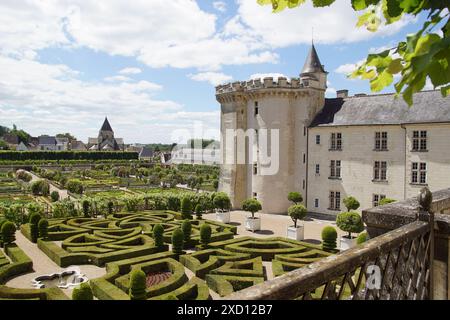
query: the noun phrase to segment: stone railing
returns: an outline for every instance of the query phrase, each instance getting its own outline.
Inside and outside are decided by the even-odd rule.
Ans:
[[[425,188],[417,198],[364,211],[363,217],[368,227],[368,232],[372,239],[361,245],[291,272],[262,284],[243,290],[226,297],[227,300],[264,300],[287,299],[322,299],[407,300],[421,300],[437,298],[446,298],[447,291],[443,290],[449,283],[447,274],[435,270],[445,270],[445,266],[436,267],[435,252],[440,252],[441,248],[435,249],[435,242],[440,244],[441,231],[449,230],[450,216],[440,215],[435,221],[433,212],[446,210],[450,197],[450,189],[432,194]],[[447,246],[441,249],[448,251],[448,237],[445,237]],[[441,254],[440,259],[446,258]],[[448,267],[448,258],[445,262]],[[446,283],[436,284],[440,281]]]
[[[216,94],[221,94],[240,91],[248,91],[262,89],[270,89],[274,88],[287,89],[299,89],[305,87],[304,83],[302,83],[300,79],[296,78],[288,79],[284,77],[279,77],[275,82],[273,77],[265,77],[262,82],[261,79],[256,79],[248,81],[230,83],[222,85],[216,86]]]

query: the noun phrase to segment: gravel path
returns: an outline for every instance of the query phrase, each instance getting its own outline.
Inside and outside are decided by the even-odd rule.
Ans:
[[[68,191],[64,189],[60,189],[51,184],[50,185],[50,193],[54,191],[56,191],[59,193],[61,201],[63,199],[69,198],[69,196],[67,192]],[[31,183],[37,180],[41,180],[42,178],[39,177],[34,174],[35,173],[29,172],[31,174],[32,178],[33,179],[29,182]]]

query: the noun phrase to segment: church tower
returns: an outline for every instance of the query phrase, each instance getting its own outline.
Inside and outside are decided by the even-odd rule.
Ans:
[[[104,141],[110,140],[114,140],[114,133],[112,128],[107,118],[106,116],[103,124],[99,132],[98,141],[98,142],[100,146],[103,142]]]
[[[221,145],[223,162],[230,159],[230,154],[236,159],[241,153],[247,161],[246,164],[225,162],[222,166],[219,190],[229,193],[233,208],[241,208],[242,201],[248,198],[257,198],[262,204],[264,213],[286,214],[290,203],[287,198],[289,191],[300,191],[306,201],[307,191],[307,143],[308,127],[316,115],[324,107],[327,78],[327,73],[321,63],[314,44],[312,44],[299,78],[266,78],[223,85],[216,87],[216,99],[221,105]],[[264,150],[259,133],[266,131],[269,136],[275,131],[277,138],[270,137]],[[245,131],[245,137],[255,136],[243,144],[239,142],[239,131]],[[259,155],[267,150],[271,157],[270,164]],[[226,133],[231,129],[238,133],[233,137]],[[275,163],[277,168],[275,172],[266,168],[273,168]]]

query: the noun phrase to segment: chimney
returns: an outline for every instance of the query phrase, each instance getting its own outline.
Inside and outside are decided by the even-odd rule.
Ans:
[[[345,90],[347,89],[343,90],[338,90],[337,93],[337,98],[347,98],[348,96],[349,90]]]

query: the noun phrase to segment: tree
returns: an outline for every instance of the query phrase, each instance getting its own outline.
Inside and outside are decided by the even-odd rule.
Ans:
[[[9,221],[6,221],[6,222],[2,224],[1,229],[2,241],[5,247],[10,244],[14,243],[16,239],[15,236],[16,229],[15,224]]]
[[[40,219],[38,223],[38,225],[39,237],[45,240],[47,239],[48,235],[48,227],[49,225],[48,220],[44,219]]]
[[[247,211],[251,213],[252,217],[253,220],[254,218],[254,214],[259,211],[262,210],[262,206],[260,202],[257,200],[252,198],[244,201],[242,205],[244,211]]]
[[[198,203],[195,207],[195,212],[197,219],[197,220],[201,220],[202,218],[203,209],[203,205],[200,203]]]
[[[335,228],[331,226],[326,226],[322,231],[321,235],[322,239],[322,249],[325,251],[332,251],[336,249],[337,245],[337,232]]]
[[[221,210],[222,211],[230,209],[231,203],[230,199],[227,194],[223,192],[219,192],[214,195],[213,201],[214,207]]]
[[[370,32],[376,32],[381,24],[389,25],[398,21],[406,14],[417,16],[423,13],[427,15],[424,24],[416,33],[411,35],[391,48],[379,53],[369,54],[366,60],[350,76],[354,78],[361,78],[370,81],[371,91],[378,92],[392,84],[396,75],[400,75],[399,81],[395,85],[395,89],[398,95],[402,94],[404,99],[411,106],[413,102],[413,94],[422,90],[428,77],[435,88],[440,87],[441,92],[444,97],[450,94],[450,23],[449,2],[437,0],[350,0],[354,11],[365,11],[359,18],[357,27],[365,26]],[[306,0],[256,0],[260,5],[272,4],[274,12],[279,12],[287,8],[294,8],[304,3]],[[313,0],[313,5],[318,8],[332,5],[336,0]]]
[[[181,211],[183,219],[191,219],[192,217],[192,204],[190,198],[186,196],[187,197],[183,197],[181,203]]]
[[[202,246],[206,247],[209,243],[211,239],[211,234],[212,232],[211,227],[209,224],[205,223],[203,223],[200,228],[200,242]]]
[[[349,196],[345,198],[344,197],[343,202],[347,209],[347,211],[357,210],[360,206],[360,205],[359,201],[355,198],[351,196]]]
[[[30,215],[29,222],[30,232],[31,240],[33,243],[37,243],[37,240],[39,236],[39,230],[38,225],[41,219],[42,219],[41,215],[37,213],[34,213]]]
[[[181,228],[178,228],[174,230],[172,234],[172,250],[175,254],[179,255],[183,253],[184,243],[184,236],[183,232]]]
[[[292,202],[296,205],[303,202],[303,198],[301,194],[302,193],[296,192],[290,192],[288,195],[288,200]]]
[[[153,228],[153,237],[155,244],[155,246],[159,248],[163,246],[164,244],[164,239],[163,235],[164,231],[164,227],[160,224],[156,224]]]
[[[73,292],[72,293],[72,300],[93,300],[93,294],[92,290],[90,286],[87,282],[83,283],[77,288],[74,288]]]
[[[81,181],[75,179],[71,179],[66,182],[66,186],[67,190],[73,193],[78,194],[83,194],[83,185]]]
[[[59,200],[60,196],[58,191],[53,191],[52,193],[51,191],[50,197],[53,203],[54,202],[55,202]]]
[[[348,238],[352,240],[352,233],[359,233],[363,231],[364,229],[364,225],[361,216],[356,212],[342,212],[344,213],[340,213],[337,217],[336,223],[339,228],[343,231],[348,232]]]
[[[131,300],[145,300],[146,298],[146,274],[140,269],[134,269],[131,271],[130,278],[130,286],[129,295]]]
[[[31,190],[34,195],[37,195],[48,196],[50,191],[50,187],[48,182],[44,180],[37,180],[31,184]]]
[[[184,238],[184,243],[188,245],[191,239],[192,226],[190,221],[188,220],[186,220],[182,222],[182,226],[181,227],[183,232]]]
[[[301,205],[294,205],[288,208],[288,215],[290,216],[294,223],[294,227],[297,228],[297,221],[300,220],[304,219],[307,213],[307,210],[305,206]]]
[[[66,138],[70,141],[68,142],[76,141],[77,139],[76,137],[69,133],[61,133],[56,135],[56,138]]]
[[[90,215],[90,210],[91,204],[89,200],[88,199],[84,199],[82,202],[82,208],[84,217],[88,218]]]

